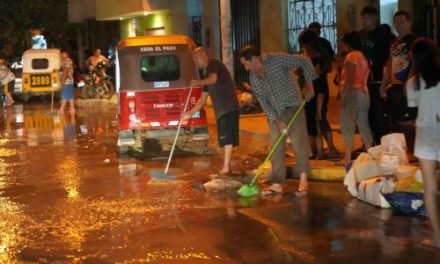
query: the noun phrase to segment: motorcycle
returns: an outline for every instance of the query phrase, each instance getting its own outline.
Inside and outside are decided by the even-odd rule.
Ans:
[[[99,98],[110,99],[115,92],[115,88],[110,76],[105,75],[105,69],[109,66],[107,62],[102,61],[97,64],[94,68],[90,70],[89,74],[82,75],[82,79],[76,84],[81,90],[82,98],[86,99],[95,98]]]

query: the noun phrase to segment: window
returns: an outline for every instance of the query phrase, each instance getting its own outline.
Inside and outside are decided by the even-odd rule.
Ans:
[[[143,80],[147,82],[174,81],[180,79],[180,64],[179,57],[175,55],[156,55],[154,56],[146,56],[142,57],[140,64],[141,74]]]
[[[380,23],[383,24],[393,25],[393,18],[394,14],[398,11],[398,1],[396,0],[380,0]],[[393,33],[397,34],[396,33],[393,27]]]
[[[32,68],[35,69],[47,69],[49,65],[49,63],[48,59],[32,59]]]
[[[289,46],[291,52],[296,52],[299,50],[298,35],[312,22],[317,22],[321,24],[321,37],[323,37],[330,41],[335,52],[337,49],[336,12],[336,0],[288,0],[288,18]]]

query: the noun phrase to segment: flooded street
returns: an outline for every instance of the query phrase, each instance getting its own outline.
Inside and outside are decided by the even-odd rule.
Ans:
[[[152,171],[163,171],[167,159],[143,160],[131,157],[118,157],[116,150],[117,133],[116,108],[112,106],[78,109],[75,115],[50,113],[47,104],[33,103],[25,106],[18,104],[0,111],[0,263],[427,263],[440,263],[440,252],[421,246],[420,241],[429,236],[430,229],[426,218],[393,215],[390,210],[380,210],[350,197],[341,182],[312,182],[310,196],[298,199],[291,193],[296,189],[297,181],[289,178],[286,194],[263,199],[259,197],[241,198],[234,193],[209,193],[200,188],[221,165],[222,154],[178,157],[172,163],[168,174],[178,176],[176,181],[158,181],[151,178]],[[255,168],[258,164],[248,164],[249,157],[264,150],[266,143],[264,138],[242,132],[240,149],[234,154],[237,173],[244,174],[246,170]],[[210,146],[216,150],[216,138],[211,132]],[[210,132],[215,131],[211,124]]]

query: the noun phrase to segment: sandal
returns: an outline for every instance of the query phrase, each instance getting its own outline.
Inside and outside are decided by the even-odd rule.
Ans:
[[[265,190],[261,192],[261,196],[265,196],[278,194],[282,194],[283,192],[283,187],[279,184],[272,184]]]

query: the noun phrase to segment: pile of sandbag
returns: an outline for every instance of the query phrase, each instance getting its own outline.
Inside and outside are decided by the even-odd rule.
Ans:
[[[395,133],[384,136],[381,140],[381,145],[370,148],[367,153],[361,153],[358,157],[352,164],[344,179],[344,183],[351,195],[363,201],[382,208],[390,208],[391,206],[384,195],[396,192],[423,192],[421,174],[417,166],[412,166],[408,164],[407,150],[404,135]]]

